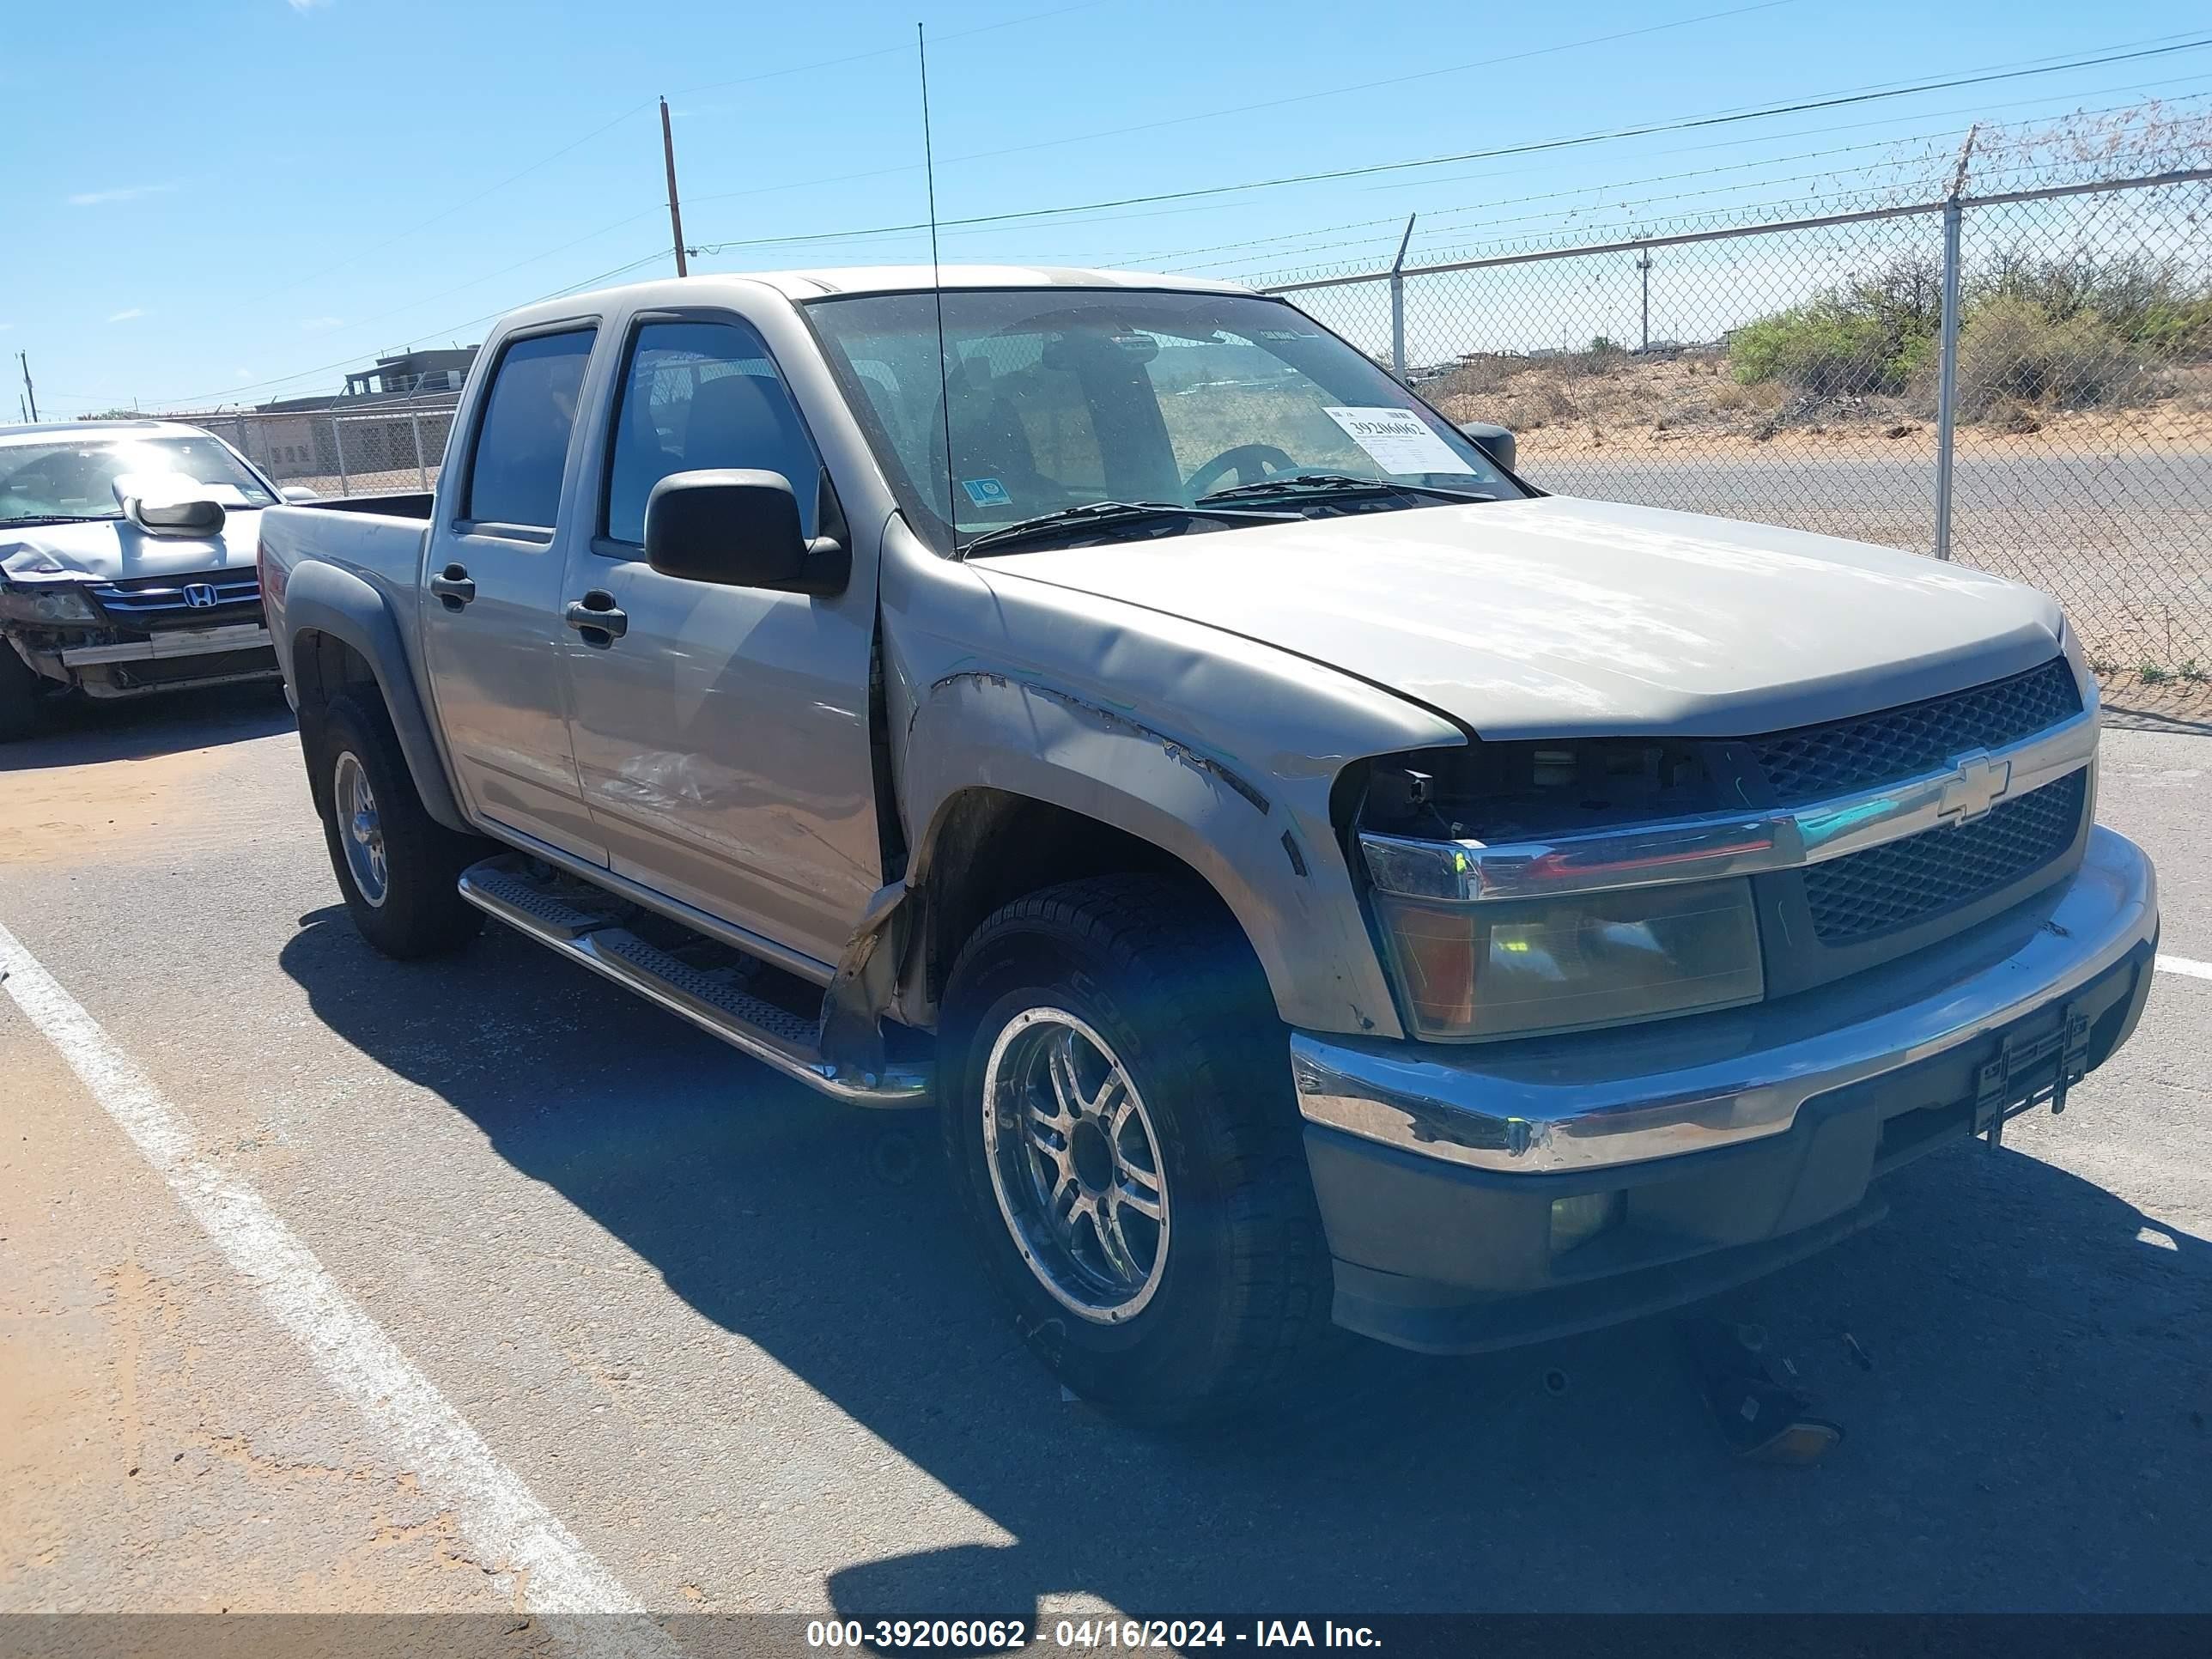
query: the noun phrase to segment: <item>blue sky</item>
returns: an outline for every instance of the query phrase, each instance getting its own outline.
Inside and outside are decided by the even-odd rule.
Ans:
[[[1829,4],[1828,0],[1599,0],[1571,8],[1280,0],[1264,8],[1182,0],[933,0],[784,7],[410,0],[104,0],[13,8],[0,72],[11,191],[0,300],[5,419],[15,417],[15,354],[27,352],[46,416],[119,405],[206,407],[337,390],[344,370],[402,347],[475,341],[497,311],[624,266],[649,276],[671,271],[655,94],[671,99],[689,242],[749,241],[908,224],[923,216],[913,24],[928,24],[940,216],[951,220],[1180,191],[1542,140],[2212,33],[2197,3]],[[1234,276],[1333,262],[1386,262],[1402,214],[1421,213],[1415,253],[1735,202],[1802,200],[1809,170],[1948,149],[1976,113],[2006,121],[2212,92],[2212,49],[1562,151],[950,230],[945,257],[1198,266]],[[927,258],[926,234],[894,233],[732,249],[694,262],[706,270]]]

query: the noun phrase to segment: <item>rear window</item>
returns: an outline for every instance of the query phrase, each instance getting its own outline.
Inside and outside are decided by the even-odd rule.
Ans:
[[[550,530],[556,518],[569,442],[595,330],[584,329],[517,340],[501,353],[477,436],[463,517],[470,520]]]

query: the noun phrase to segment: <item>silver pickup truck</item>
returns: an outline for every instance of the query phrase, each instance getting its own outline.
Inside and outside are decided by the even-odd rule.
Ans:
[[[1302,1367],[1334,1325],[1431,1352],[1493,1347],[1665,1308],[1781,1266],[1879,1218],[1875,1176],[2066,1091],[2127,1037],[2149,989],[2158,911],[2143,854],[2094,822],[2098,688],[2051,601],[1974,571],[1807,533],[1547,495],[1516,477],[1353,348],[1287,304],[1221,283],[1073,270],[948,267],[690,278],[556,300],[507,317],[477,359],[435,495],[266,511],[259,545],[270,618],[343,897],[370,943],[399,957],[460,947],[489,914],[836,1100],[939,1109],[951,1176],[1022,1334],[1074,1389],[1142,1420],[1200,1418]]]

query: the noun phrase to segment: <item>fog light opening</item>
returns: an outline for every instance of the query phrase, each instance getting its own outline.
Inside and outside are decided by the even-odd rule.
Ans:
[[[1553,1255],[1565,1255],[1620,1224],[1626,1217],[1626,1194],[1622,1191],[1559,1198],[1552,1203],[1550,1216],[1551,1246]]]

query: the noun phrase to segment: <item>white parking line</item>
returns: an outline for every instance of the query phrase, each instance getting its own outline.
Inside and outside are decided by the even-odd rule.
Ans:
[[[483,1438],[336,1281],[252,1188],[198,1155],[191,1122],[3,925],[0,927],[0,982],[36,1028],[58,1048],[94,1098],[161,1174],[173,1194],[281,1325],[301,1342],[326,1380],[387,1437],[392,1456],[452,1510],[482,1559],[502,1565],[520,1603],[541,1614],[640,1614],[641,1605],[490,1449]],[[668,1655],[675,1651],[663,1632],[645,1618],[586,1621],[562,1630],[562,1636],[611,1654]]]
[[[2160,954],[2155,958],[2155,968],[2159,970],[2200,979],[2212,980],[2212,963],[2176,956]]]

